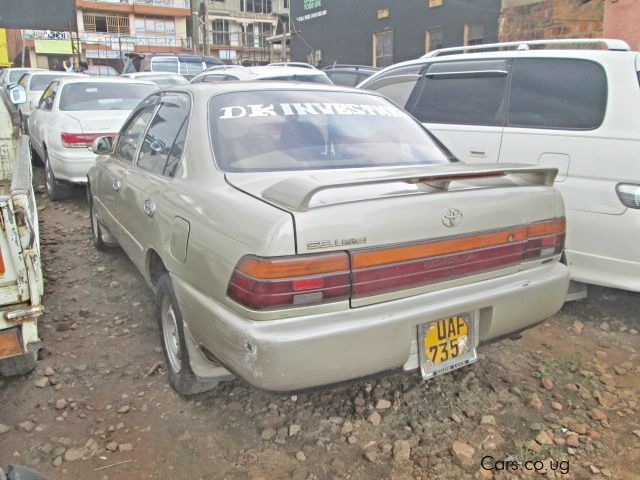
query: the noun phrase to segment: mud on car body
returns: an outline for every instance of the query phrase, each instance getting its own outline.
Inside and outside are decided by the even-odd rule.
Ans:
[[[120,244],[157,294],[162,339],[169,380],[180,393],[189,394],[211,388],[231,372],[255,386],[278,392],[329,384],[390,370],[420,368],[426,378],[475,361],[478,343],[527,327],[555,313],[562,305],[568,283],[568,269],[559,261],[564,242],[564,206],[553,185],[556,169],[518,165],[465,165],[450,157],[413,118],[377,94],[345,88],[275,82],[225,83],[182,86],[149,96],[132,113],[113,144],[110,138],[95,139],[93,149],[101,155],[89,173],[89,194],[94,245],[99,248]]]

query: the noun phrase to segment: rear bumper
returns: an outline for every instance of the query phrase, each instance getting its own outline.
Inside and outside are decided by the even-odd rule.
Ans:
[[[191,287],[178,277],[171,278],[184,318],[188,325],[197,323],[199,336],[193,340],[214,354],[229,369],[256,387],[276,391],[288,391],[335,383],[399,368],[408,363],[412,356],[411,347],[414,342],[418,325],[470,310],[480,310],[480,341],[492,339],[527,327],[548,317],[558,311],[563,304],[569,281],[569,271],[563,264],[553,263],[503,277],[373,305],[329,313],[271,321],[251,321],[240,317]]]
[[[86,184],[88,171],[95,163],[95,159],[96,155],[86,148],[70,149],[63,151],[49,151],[49,160],[55,176],[57,179],[77,184]]]

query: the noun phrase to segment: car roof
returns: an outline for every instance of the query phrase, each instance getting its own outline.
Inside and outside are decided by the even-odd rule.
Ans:
[[[170,76],[184,78],[183,76],[177,73],[171,72],[133,72],[131,73],[123,74],[122,77],[129,78],[147,77],[164,76]]]
[[[67,72],[47,70],[38,70],[36,71],[29,71],[25,73],[25,76],[34,77],[32,76],[45,75],[53,75],[62,77],[63,76],[78,76],[83,74],[76,72]]]
[[[124,78],[119,76],[107,77],[75,76],[77,77],[73,77],[61,79],[61,84],[65,85],[69,84],[84,83],[106,83],[129,84],[144,84],[148,85],[157,86],[152,82],[145,81],[128,78]]]
[[[302,67],[280,66],[269,66],[247,67],[238,66],[234,68],[227,69],[223,68],[208,70],[197,75],[194,79],[212,75],[224,75],[226,71],[231,75],[237,75],[241,76],[240,80],[254,80],[269,79],[274,77],[303,76],[307,77],[326,76],[325,73],[319,70]]]
[[[638,52],[630,51],[618,51],[595,49],[532,49],[528,50],[518,50],[496,51],[456,54],[429,57],[425,56],[416,59],[398,63],[385,68],[377,72],[362,83],[369,83],[388,71],[401,67],[417,65],[423,65],[440,62],[484,60],[495,59],[528,58],[562,58],[566,59],[570,58],[591,60],[604,61],[608,58],[614,57],[629,56],[634,59],[638,56]]]
[[[315,92],[320,91],[333,92],[362,93],[377,96],[382,96],[375,92],[360,90],[354,88],[307,82],[275,81],[263,81],[259,82],[251,81],[235,81],[233,82],[203,83],[192,83],[180,86],[172,87],[164,91],[177,91],[188,92],[199,98],[208,98],[222,94],[229,93],[251,92],[258,91],[304,91]]]

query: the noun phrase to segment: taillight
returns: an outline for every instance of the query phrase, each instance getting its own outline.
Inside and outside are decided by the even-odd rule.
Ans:
[[[61,141],[63,146],[67,148],[86,148],[97,138],[105,136],[111,136],[112,138],[116,135],[112,133],[94,133],[90,134],[76,133],[70,133],[62,132],[61,135]]]
[[[229,296],[249,308],[258,309],[319,303],[324,301],[360,297],[454,279],[520,264],[524,261],[552,257],[561,253],[564,248],[566,222],[564,217],[523,226],[482,233],[385,248],[378,248],[326,254],[270,259],[254,257],[246,257],[240,261],[233,274],[228,289]]]
[[[275,258],[244,257],[237,266],[232,276],[228,289],[228,296],[251,309],[263,309],[290,306],[315,304],[349,298],[350,292],[350,271],[348,254],[344,252],[317,255]]]

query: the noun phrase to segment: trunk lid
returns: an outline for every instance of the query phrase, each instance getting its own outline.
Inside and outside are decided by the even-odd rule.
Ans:
[[[550,187],[553,181],[554,169],[505,165],[498,167],[494,164],[486,166],[455,164],[451,165],[389,169],[321,171],[299,173],[285,172],[252,174],[240,173],[227,173],[227,181],[241,190],[291,213],[294,218],[298,253],[365,248],[454,236],[526,224],[555,217],[557,213],[558,201],[556,190]],[[443,216],[448,209],[456,209],[462,213],[462,222],[453,226],[444,225]],[[513,173],[497,177],[483,176],[509,171]],[[458,176],[456,181],[447,179],[448,175]],[[417,181],[428,176],[426,183]]]
[[[129,110],[102,110],[98,111],[82,111],[66,113],[68,117],[76,121],[80,124],[81,129],[83,134],[110,133],[117,133],[130,113]]]

